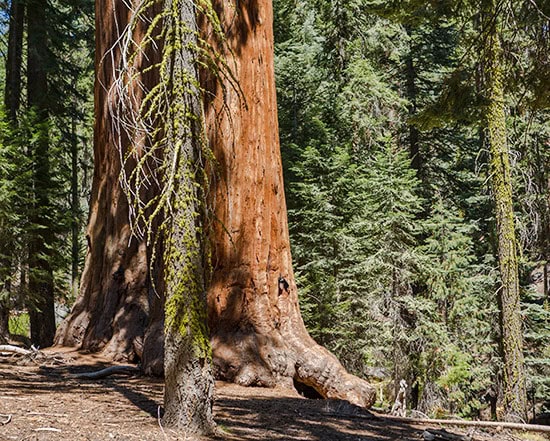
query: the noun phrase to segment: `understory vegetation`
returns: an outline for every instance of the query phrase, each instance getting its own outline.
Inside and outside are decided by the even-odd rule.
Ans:
[[[520,302],[529,417],[550,409],[550,2],[499,2],[492,17],[475,2],[442,2],[363,0],[274,0],[275,60],[280,138],[293,260],[303,318],[314,340],[331,350],[351,373],[371,381],[377,388],[378,407],[391,407],[402,378],[408,383],[409,407],[430,416],[456,415],[488,419],[500,417],[505,391],[502,321],[502,280],[499,271],[499,242],[486,114],[492,96],[487,85],[492,77],[485,54],[489,38],[484,22],[499,22],[494,31],[501,46],[505,119],[510,162],[515,233],[507,239],[518,244]],[[0,67],[4,106],[0,111],[0,343],[17,333],[44,347],[53,341],[52,330],[37,331],[42,319],[74,301],[88,244],[84,227],[92,177],[93,73],[93,0],[51,0],[47,2],[11,0],[1,2],[1,47],[4,60]],[[34,9],[45,11],[42,17],[33,16]]]
[[[389,405],[402,378],[410,386],[411,407],[429,415],[456,414],[467,417],[489,417],[502,393],[502,370],[497,245],[483,108],[486,104],[480,57],[484,42],[479,11],[457,3],[352,1],[335,3],[312,0],[275,1],[276,66],[281,137],[294,264],[298,275],[301,304],[306,324],[313,336],[337,355],[350,371],[378,382],[380,407]],[[530,411],[550,410],[550,310],[547,269],[549,250],[550,157],[547,82],[538,75],[548,67],[548,17],[526,5],[501,3],[508,21],[500,37],[505,50],[505,86],[517,234],[520,243],[521,313],[523,317]]]

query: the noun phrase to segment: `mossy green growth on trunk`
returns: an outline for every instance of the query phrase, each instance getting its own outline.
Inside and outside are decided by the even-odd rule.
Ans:
[[[498,13],[495,0],[485,0],[482,4],[485,21],[485,72],[487,80],[487,97],[488,101],[485,113],[490,154],[490,168],[497,228],[499,266],[502,285],[499,292],[501,304],[501,322],[503,358],[504,364],[503,372],[504,388],[503,394],[504,418],[508,420],[527,420],[527,402],[525,368],[523,353],[523,335],[520,299],[517,244],[514,221],[512,182],[507,135],[504,90],[504,77],[502,63],[502,50],[499,39],[499,26]]]
[[[175,243],[173,238],[169,241],[165,256],[165,276],[167,296],[165,308],[165,326],[167,332],[175,332],[190,339],[190,345],[197,358],[211,359],[211,350],[207,325],[206,306],[206,291],[204,281],[202,258],[198,245],[201,241],[200,235],[196,233],[193,225],[188,225],[189,230],[183,233],[181,242]],[[177,229],[184,225],[180,224]]]

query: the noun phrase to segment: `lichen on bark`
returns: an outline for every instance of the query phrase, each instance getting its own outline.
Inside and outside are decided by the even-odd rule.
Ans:
[[[513,198],[511,168],[507,138],[504,87],[504,78],[502,60],[502,50],[499,38],[499,18],[495,0],[484,0],[482,4],[485,21],[485,72],[487,80],[487,103],[485,111],[490,155],[490,167],[497,231],[499,266],[502,284],[499,292],[501,308],[501,336],[504,366],[503,371],[504,390],[503,395],[504,419],[512,421],[527,421],[527,403],[526,384],[523,351],[523,329],[520,304],[520,296],[518,266],[518,254],[514,220]]]

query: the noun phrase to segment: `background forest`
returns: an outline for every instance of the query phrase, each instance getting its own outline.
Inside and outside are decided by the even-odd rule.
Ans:
[[[487,101],[484,61],[479,52],[488,39],[480,30],[484,15],[467,2],[275,0],[275,53],[280,132],[293,255],[303,316],[310,332],[318,342],[330,349],[352,373],[378,383],[379,406],[387,406],[401,378],[410,385],[410,407],[431,415],[494,416],[502,382],[502,367],[496,222],[491,193],[489,159],[483,111]],[[41,311],[56,304],[59,313],[73,302],[87,244],[84,229],[92,166],[93,3],[88,0],[39,1],[3,2],[1,20],[4,92],[0,136],[0,337],[16,334],[26,333],[24,309],[29,311],[30,326],[41,321]],[[520,245],[520,284],[529,407],[538,411],[550,411],[550,289],[548,270],[550,255],[550,58],[550,6],[548,2],[498,2],[501,24],[498,37],[504,50],[504,80],[517,238]]]

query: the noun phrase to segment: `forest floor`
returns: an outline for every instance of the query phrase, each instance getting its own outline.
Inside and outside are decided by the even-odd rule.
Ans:
[[[110,365],[106,359],[96,356],[66,352],[48,352],[48,359],[40,362],[16,356],[0,356],[0,441],[48,441],[53,440],[76,441],[178,441],[188,439],[160,426],[158,416],[163,394],[163,381],[154,379],[119,373],[102,379],[92,380],[74,378],[75,373],[94,371]],[[433,426],[400,423],[384,419],[382,415],[375,415],[342,402],[306,399],[294,392],[284,389],[246,388],[231,384],[217,382],[216,387],[215,416],[220,434],[210,440],[277,441],[359,441],[424,440],[423,431],[428,428],[441,429]],[[472,436],[471,440],[488,441],[545,440],[539,435],[483,432],[479,430],[475,432],[446,427],[451,434]]]

